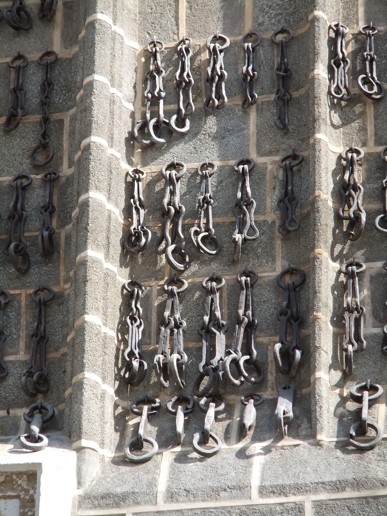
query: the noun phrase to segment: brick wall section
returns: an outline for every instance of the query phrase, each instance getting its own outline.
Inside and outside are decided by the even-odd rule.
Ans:
[[[385,100],[373,105],[359,93],[355,82],[362,64],[363,38],[358,37],[358,27],[372,20],[380,32],[376,40],[379,78],[386,84],[387,64],[383,55],[387,33],[387,11],[382,1],[295,0],[285,7],[283,0],[208,1],[174,0],[154,1],[59,0],[56,22],[20,35],[2,26],[0,66],[4,91],[9,88],[7,63],[19,50],[26,52],[32,64],[28,75],[29,113],[14,134],[0,134],[0,191],[6,207],[12,198],[8,180],[28,163],[29,150],[36,140],[39,117],[37,57],[50,46],[59,52],[52,111],[60,183],[56,191],[56,235],[59,252],[46,265],[33,248],[40,222],[36,214],[43,191],[37,177],[30,195],[31,213],[26,232],[31,237],[32,271],[22,279],[3,257],[0,280],[13,296],[7,314],[11,333],[6,344],[11,376],[1,385],[0,430],[4,437],[22,432],[21,414],[31,401],[22,396],[19,377],[25,367],[34,314],[29,295],[43,281],[57,292],[56,300],[48,306],[50,398],[59,414],[48,430],[63,432],[78,453],[79,514],[217,514],[334,514],[364,514],[364,507],[372,507],[372,514],[382,513],[387,498],[385,445],[363,454],[346,447],[349,427],[358,413],[348,394],[351,386],[368,378],[386,386],[385,360],[380,351],[381,329],[385,321],[386,275],[382,268],[387,249],[374,225],[374,217],[382,211],[381,181],[385,170],[378,154],[385,145]],[[182,447],[174,444],[174,420],[164,409],[149,421],[146,432],[159,443],[160,453],[148,464],[134,466],[124,461],[123,449],[139,422],[129,411],[129,403],[145,393],[159,396],[164,405],[174,392],[160,387],[152,373],[140,387],[128,389],[119,376],[125,344],[119,336],[120,314],[125,307],[121,294],[122,283],[130,276],[142,281],[147,289],[142,303],[145,322],[144,349],[149,365],[153,362],[165,297],[162,285],[173,271],[155,253],[163,188],[160,169],[175,158],[184,161],[189,169],[182,182],[182,200],[187,209],[184,230],[192,265],[183,275],[190,284],[182,299],[182,312],[187,322],[185,347],[190,359],[187,368],[189,390],[197,374],[200,343],[197,333],[202,321],[204,293],[200,282],[215,270],[227,279],[222,296],[223,312],[229,324],[228,346],[234,329],[238,291],[235,275],[248,266],[260,275],[255,291],[259,354],[268,374],[257,391],[264,396],[253,435],[239,439],[240,395],[250,391],[249,387],[226,389],[227,410],[214,424],[214,431],[225,443],[219,455],[205,461],[192,452],[192,435],[203,427],[203,414],[197,407],[187,420]],[[165,43],[167,116],[174,114],[176,102],[173,79],[177,63],[175,44],[185,33],[193,39],[194,97],[196,108],[187,137],[173,139],[167,146],[142,150],[125,135],[144,111],[142,82],[149,59],[144,47],[154,35]],[[279,440],[275,426],[276,387],[288,380],[275,371],[272,349],[278,338],[277,312],[282,301],[275,277],[289,262],[306,270],[307,282],[300,292],[304,356],[296,381],[295,418],[289,428],[289,439]],[[338,358],[342,334],[343,279],[339,272],[340,264],[354,255],[368,265],[360,281],[367,313],[367,352],[355,357],[355,372],[348,381],[343,378]],[[353,143],[365,149],[364,169],[365,205],[368,218],[364,235],[355,244],[346,240],[337,214],[341,175],[340,152]],[[206,159],[215,161],[219,168],[213,179],[215,230],[224,248],[215,260],[196,252],[187,235],[196,218],[197,166]],[[233,208],[238,180],[232,164],[243,156],[255,159],[251,190],[257,202],[256,219],[261,236],[245,245],[239,266],[232,263]],[[327,98],[327,74],[331,55],[327,37],[328,23],[340,19],[351,28],[348,40],[353,98],[346,107],[332,105]],[[126,184],[125,173],[135,165],[146,171],[144,193],[152,241],[145,252],[128,260],[121,254],[120,239],[128,230],[131,186]],[[232,39],[225,55],[229,104],[222,110],[207,116],[202,110],[207,59],[206,38],[219,30]],[[283,24],[294,31],[289,47],[289,61],[292,72],[289,134],[283,135],[273,126],[276,54],[270,35]],[[276,205],[283,179],[277,161],[293,147],[305,157],[302,167],[295,171],[295,187],[300,199],[301,224],[298,232],[282,238],[278,233],[279,213]],[[263,38],[257,50],[259,100],[254,108],[242,111],[240,71],[244,60],[239,38],[252,28]],[[374,407],[370,415],[385,429],[385,402]],[[0,100],[1,117],[6,115],[7,103]],[[37,2],[25,2],[36,11]]]

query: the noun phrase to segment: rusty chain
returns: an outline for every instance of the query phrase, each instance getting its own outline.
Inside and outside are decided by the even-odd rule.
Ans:
[[[328,32],[333,30],[335,42],[335,53],[333,58],[331,61],[331,66],[333,70],[333,77],[329,85],[329,94],[336,99],[344,101],[348,101],[352,95],[349,89],[349,84],[348,71],[350,64],[345,47],[345,37],[348,32],[348,28],[340,22],[334,22],[329,25]]]
[[[123,250],[131,254],[138,253],[144,250],[151,239],[151,233],[149,229],[145,227],[144,217],[145,215],[145,209],[142,188],[142,181],[145,177],[145,173],[137,167],[127,173],[128,177],[132,178],[133,186],[133,193],[130,201],[132,208],[131,220],[132,224],[127,235],[121,242]]]
[[[375,220],[375,224],[377,229],[383,232],[387,233],[387,167],[386,165],[385,173],[385,177],[382,183],[382,189],[384,193],[384,202],[383,213],[377,216]],[[387,147],[382,150],[381,155],[382,159],[387,163]]]
[[[8,366],[4,358],[4,350],[6,339],[6,335],[4,329],[4,310],[6,306],[10,300],[10,296],[8,292],[4,290],[0,290],[0,380],[3,380],[8,374]]]
[[[372,24],[361,27],[360,32],[366,36],[366,50],[363,54],[366,65],[366,69],[365,74],[360,75],[358,78],[358,85],[363,94],[368,98],[372,100],[378,100],[384,97],[384,92],[383,86],[377,77],[376,64],[376,58],[374,46],[374,37],[378,31]]]
[[[33,404],[29,407],[27,412],[23,414],[23,418],[26,423],[29,424],[29,432],[20,436],[20,438],[23,448],[33,451],[39,451],[47,447],[48,443],[48,438],[44,435],[41,432],[42,427],[53,419],[55,415],[55,410],[51,403],[40,401]]]
[[[207,75],[206,79],[207,91],[207,96],[205,100],[204,107],[207,110],[213,110],[226,106],[227,100],[225,85],[228,76],[224,66],[224,50],[229,47],[230,43],[229,38],[222,34],[217,33],[211,36],[207,40],[207,45],[209,60],[209,64],[207,68]]]
[[[197,249],[202,253],[214,256],[220,252],[221,248],[215,233],[213,226],[213,221],[212,208],[214,203],[211,186],[211,177],[217,171],[217,166],[212,162],[207,161],[198,167],[198,172],[201,179],[200,195],[198,197],[198,218],[195,226],[191,228],[190,233],[192,241]]]
[[[364,151],[359,148],[353,146],[342,152],[343,176],[341,188],[340,192],[343,200],[343,204],[339,209],[339,215],[342,220],[349,221],[346,230],[350,240],[355,241],[360,237],[364,229],[366,221],[366,213],[362,205],[363,201],[364,189],[361,183],[361,173],[362,159],[364,155]]]
[[[26,56],[19,53],[10,61],[9,65],[12,71],[11,76],[10,102],[6,119],[4,125],[4,132],[10,132],[17,128],[21,120],[21,118],[27,114],[26,103],[26,98],[24,88],[24,73],[25,69],[28,64],[28,60]]]
[[[191,59],[192,55],[191,40],[190,38],[185,37],[178,43],[177,50],[179,58],[179,68],[175,75],[176,86],[178,93],[178,101],[177,112],[170,118],[170,127],[175,133],[182,134],[188,133],[190,126],[190,121],[188,116],[192,114],[195,109],[193,101],[193,97],[192,90],[194,82],[191,70]]]
[[[364,271],[366,267],[363,263],[353,260],[351,260],[341,267],[341,272],[345,275],[347,280],[343,315],[345,328],[345,332],[342,344],[343,362],[343,370],[345,374],[350,375],[353,371],[353,352],[363,352],[366,348],[366,342],[364,338],[364,331],[365,309],[360,303],[360,297],[359,280],[358,275]]]
[[[236,226],[232,238],[235,247],[234,256],[234,261],[240,262],[242,246],[246,241],[255,239],[260,235],[254,221],[254,215],[256,206],[256,202],[252,197],[250,182],[250,173],[256,165],[252,159],[246,158],[240,160],[235,163],[234,168],[239,174],[239,183],[237,193],[237,199],[235,204],[234,213],[236,220]]]
[[[59,0],[40,0],[40,5],[38,14],[39,18],[45,20],[50,21],[55,17],[58,1]]]
[[[283,27],[275,32],[272,37],[273,43],[279,46],[279,50],[277,67],[275,71],[277,79],[277,89],[275,95],[275,103],[277,107],[277,115],[275,119],[275,126],[287,133],[289,129],[289,103],[292,98],[290,91],[290,80],[292,73],[289,67],[288,58],[287,46],[292,37],[292,31]]]
[[[48,372],[46,362],[47,345],[49,340],[46,330],[46,304],[50,302],[54,297],[54,293],[49,287],[41,287],[33,291],[31,295],[32,300],[38,305],[37,319],[34,330],[31,335],[30,340],[30,356],[28,368],[22,373],[22,382],[23,390],[27,395],[32,397],[39,393],[44,394],[48,392],[49,388]]]
[[[296,230],[299,228],[299,220],[296,214],[296,210],[299,203],[294,190],[294,168],[302,163],[304,157],[296,152],[294,148],[292,151],[282,158],[279,164],[280,167],[283,171],[283,191],[281,196],[278,201],[278,205],[281,216],[281,221],[278,229],[279,233],[283,235]]]
[[[160,382],[164,387],[169,387],[171,378],[177,386],[182,389],[185,387],[185,366],[188,360],[187,354],[184,351],[183,333],[186,327],[186,323],[181,316],[179,294],[185,291],[188,285],[187,281],[176,276],[164,282],[164,289],[168,295],[163,315],[163,318],[159,325],[160,330],[158,351],[154,359],[154,367],[158,378]],[[169,345],[171,333],[173,341],[173,350],[171,355]]]
[[[32,29],[32,19],[30,14],[28,10],[24,4],[24,0],[12,0],[12,6],[4,10],[3,16],[7,24],[13,29],[17,31],[22,30],[26,31]]]
[[[39,249],[42,256],[46,258],[52,256],[55,250],[54,241],[55,228],[53,227],[52,217],[56,210],[53,199],[54,191],[54,182],[59,179],[59,174],[56,172],[46,172],[42,179],[46,184],[45,199],[40,210],[42,214],[42,226],[38,238]]]
[[[382,430],[375,422],[369,421],[368,414],[369,404],[375,401],[383,395],[384,391],[381,385],[371,383],[369,379],[367,382],[358,384],[351,388],[350,392],[350,396],[352,400],[362,405],[361,414],[361,420],[353,423],[350,429],[350,443],[358,449],[363,450],[369,450],[373,448],[381,441],[383,434]],[[366,437],[370,428],[374,432],[369,436],[371,440],[359,441],[357,437],[362,436]]]
[[[261,41],[256,32],[250,32],[242,37],[242,42],[244,50],[244,65],[242,69],[242,77],[244,88],[244,94],[242,102],[242,107],[245,109],[251,107],[257,102],[258,96],[255,90],[258,74],[255,68],[255,50]]]
[[[175,160],[162,168],[162,175],[165,180],[165,187],[161,213],[162,225],[162,233],[159,239],[156,252],[159,254],[164,254],[169,265],[177,271],[185,271],[190,265],[189,257],[185,250],[185,238],[183,232],[183,220],[185,212],[185,208],[180,200],[180,181],[187,169],[184,163]],[[179,262],[176,258],[180,259]]]
[[[11,202],[9,214],[7,218],[8,224],[8,230],[7,241],[4,250],[4,254],[9,256],[16,271],[22,274],[27,273],[30,268],[30,260],[27,248],[27,244],[24,235],[24,231],[26,218],[25,203],[26,189],[31,184],[32,180],[31,176],[26,173],[22,173],[15,176],[11,181],[11,185],[14,189],[14,196]]]

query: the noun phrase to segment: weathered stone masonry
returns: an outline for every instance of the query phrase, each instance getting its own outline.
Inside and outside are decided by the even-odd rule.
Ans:
[[[16,273],[5,256],[0,255],[0,286],[13,295],[6,311],[8,377],[0,386],[0,424],[2,465],[25,427],[22,415],[31,400],[24,395],[19,382],[29,356],[28,342],[36,313],[29,294],[41,284],[51,287],[57,296],[47,307],[48,362],[51,391],[45,398],[55,404],[58,416],[45,428],[53,447],[76,451],[78,491],[74,493],[76,515],[120,514],[265,514],[383,514],[386,510],[387,488],[386,443],[364,454],[347,446],[348,431],[359,410],[349,399],[349,387],[368,379],[387,386],[386,358],[381,353],[382,328],[386,320],[386,242],[374,226],[375,216],[382,212],[381,182],[385,165],[378,154],[387,144],[386,99],[374,104],[359,93],[356,80],[361,71],[364,40],[358,27],[371,21],[380,30],[375,40],[379,79],[387,85],[387,6],[383,0],[162,0],[59,0],[55,21],[45,24],[37,19],[38,0],[26,0],[34,21],[33,31],[19,34],[0,24],[0,124],[7,114],[10,73],[8,63],[19,51],[29,57],[25,86],[29,112],[13,134],[0,133],[0,241],[5,241],[7,211],[12,195],[9,180],[24,168],[34,176],[27,200],[27,234],[33,268],[25,277]],[[257,390],[264,398],[253,434],[242,441],[239,436],[240,396],[251,390],[248,386],[226,390],[227,412],[216,420],[214,431],[225,443],[218,456],[205,460],[192,451],[192,435],[203,427],[203,413],[197,408],[187,419],[182,447],[174,445],[174,421],[164,408],[149,420],[147,431],[159,444],[161,452],[148,463],[135,466],[124,461],[123,449],[139,423],[128,409],[131,402],[146,393],[159,396],[164,406],[174,390],[162,388],[150,372],[143,385],[129,390],[120,377],[125,340],[119,330],[125,306],[120,288],[131,276],[143,282],[147,290],[142,302],[146,324],[143,345],[150,369],[157,346],[158,328],[165,299],[162,283],[173,272],[154,251],[160,230],[159,212],[164,184],[160,170],[176,157],[189,167],[182,181],[182,200],[187,209],[184,230],[192,266],[182,275],[190,283],[180,302],[187,324],[184,347],[190,358],[187,368],[189,390],[196,376],[201,343],[197,333],[202,321],[204,294],[201,281],[215,270],[227,279],[221,302],[230,328],[226,340],[230,347],[238,298],[237,273],[249,266],[259,277],[255,290],[259,354],[267,374]],[[173,139],[165,146],[142,150],[126,135],[143,113],[143,81],[150,57],[144,49],[153,36],[163,40],[167,118],[177,110],[174,77],[177,63],[176,44],[185,34],[193,39],[194,111],[188,136]],[[275,425],[276,388],[287,380],[275,370],[272,349],[278,338],[277,312],[282,298],[274,278],[289,262],[305,269],[308,279],[300,292],[304,356],[295,385],[294,420],[289,427],[289,439],[279,440]],[[339,358],[344,285],[339,266],[354,255],[368,266],[360,281],[367,314],[366,327],[367,351],[355,357],[355,371],[348,380],[343,377]],[[358,242],[348,242],[337,214],[341,176],[340,152],[354,143],[365,151],[363,179],[367,225]],[[233,164],[244,156],[257,162],[251,177],[260,237],[244,246],[240,265],[232,262],[233,209],[238,180]],[[207,159],[217,162],[218,171],[213,177],[215,231],[224,249],[215,259],[197,253],[187,234],[196,220],[196,197],[199,191],[198,165]],[[36,59],[48,48],[58,52],[51,108],[52,129],[56,153],[54,161],[42,171],[30,168],[29,156],[37,141],[40,116],[39,89],[42,74]],[[122,254],[120,240],[129,227],[131,185],[125,174],[134,165],[146,171],[144,194],[152,240],[144,253],[129,259]],[[339,19],[349,27],[348,48],[353,99],[344,106],[332,104],[326,95],[331,54],[328,24]],[[206,38],[219,30],[232,39],[225,56],[229,105],[211,115],[203,112],[207,59]],[[270,36],[283,25],[294,31],[288,48],[291,71],[290,132],[286,136],[273,125],[276,51]],[[295,172],[295,187],[300,199],[300,230],[283,237],[278,233],[279,215],[277,204],[283,182],[278,160],[293,147],[306,158]],[[37,247],[44,172],[52,169],[61,172],[55,200],[56,254],[50,260],[41,259]],[[247,111],[241,109],[243,53],[239,38],[252,28],[263,38],[257,49],[258,103]],[[384,399],[372,408],[371,417],[385,430],[386,412]],[[46,450],[36,455],[44,468]]]

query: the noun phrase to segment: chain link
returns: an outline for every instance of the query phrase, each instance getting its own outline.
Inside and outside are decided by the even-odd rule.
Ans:
[[[364,338],[364,331],[365,309],[360,303],[360,294],[358,274],[364,271],[366,267],[363,263],[353,260],[341,267],[341,272],[346,276],[347,280],[344,309],[343,315],[345,328],[345,333],[342,344],[343,360],[343,370],[346,375],[351,375],[353,371],[353,352],[363,352],[366,348],[366,342]]]
[[[364,189],[361,184],[361,168],[364,152],[359,148],[353,146],[342,152],[343,178],[341,188],[341,195],[343,199],[343,203],[339,210],[339,216],[344,220],[349,220],[346,231],[351,241],[356,241],[361,235],[364,229],[366,220],[366,213],[362,205],[364,192]]]
[[[24,448],[33,451],[39,451],[47,447],[48,443],[48,439],[45,435],[41,434],[42,427],[53,419],[55,415],[55,410],[51,403],[40,401],[35,403],[29,407],[27,412],[22,415],[26,423],[30,425],[29,429],[29,433],[20,436],[20,440]]]
[[[30,268],[30,260],[27,249],[27,244],[24,235],[24,230],[26,217],[25,204],[26,188],[31,184],[32,180],[31,176],[26,173],[22,173],[15,176],[11,181],[11,185],[14,189],[14,196],[10,206],[10,211],[7,219],[8,223],[8,230],[7,241],[4,250],[4,254],[10,257],[15,270],[21,274],[27,273]]]
[[[230,46],[230,40],[222,34],[217,33],[217,34],[210,36],[207,41],[207,46],[209,58],[209,65],[207,69],[206,86],[207,84],[207,98],[205,99],[204,108],[207,110],[214,110],[225,106],[228,100],[226,94],[225,85],[228,75],[224,68],[224,50]]]
[[[27,114],[25,93],[24,88],[24,73],[25,69],[28,64],[28,60],[26,56],[19,53],[9,63],[10,68],[13,70],[11,79],[10,102],[7,116],[4,125],[4,132],[10,132],[17,128],[20,122],[22,116]]]
[[[254,240],[260,235],[254,221],[254,216],[256,203],[251,194],[250,177],[250,173],[256,165],[252,159],[246,158],[240,160],[235,163],[234,168],[239,174],[239,182],[234,212],[236,220],[236,226],[232,238],[235,247],[234,256],[234,261],[239,262],[241,257],[241,253],[242,245],[248,240]]]
[[[255,91],[255,87],[258,75],[258,74],[255,68],[255,50],[261,41],[256,32],[250,32],[242,37],[242,42],[244,49],[244,65],[242,69],[242,77],[244,88],[244,95],[242,103],[242,107],[246,109],[254,105],[257,101],[258,96]]]
[[[190,265],[189,257],[185,250],[185,238],[183,232],[183,220],[185,212],[185,208],[180,200],[180,181],[187,169],[185,164],[176,160],[163,167],[162,172],[165,182],[164,199],[163,199],[161,216],[163,227],[156,250],[157,254],[164,254],[169,265],[177,271],[185,271]],[[179,263],[176,258],[180,259]]]
[[[13,29],[17,31],[22,30],[26,31],[32,29],[32,19],[30,14],[24,4],[24,0],[12,0],[12,6],[3,12],[3,16],[7,24]]]
[[[362,405],[361,414],[362,417],[360,421],[355,422],[350,429],[350,438],[349,440],[352,445],[361,450],[369,450],[373,448],[381,441],[383,434],[382,430],[376,423],[369,421],[368,415],[369,405],[370,403],[374,402],[383,395],[384,391],[381,385],[374,384],[369,381],[353,386],[350,391],[350,396],[352,400]],[[359,441],[356,439],[360,436],[366,436],[370,438],[366,441]],[[371,435],[367,436],[369,428],[373,431]]]
[[[46,258],[52,256],[55,250],[54,241],[55,228],[53,226],[52,217],[56,210],[53,199],[54,189],[54,182],[59,179],[59,174],[56,172],[46,172],[42,179],[46,183],[45,200],[41,206],[42,220],[42,226],[38,238],[39,249],[42,256]]]
[[[23,390],[27,395],[32,397],[39,393],[44,394],[48,392],[49,388],[48,372],[46,362],[46,353],[48,341],[48,337],[46,331],[46,304],[50,302],[54,297],[54,293],[49,287],[42,287],[34,290],[31,296],[33,301],[38,305],[37,321],[34,330],[31,335],[30,340],[30,356],[29,365],[22,375],[22,382]]]
[[[220,252],[221,248],[215,233],[213,226],[213,221],[212,208],[214,203],[211,186],[211,177],[217,171],[217,166],[212,162],[207,161],[199,166],[198,171],[201,181],[200,194],[198,198],[198,218],[194,227],[190,229],[190,234],[192,241],[197,249],[201,252],[212,256],[216,255]]]
[[[8,292],[0,289],[0,380],[4,379],[8,374],[8,366],[4,359],[4,351],[6,339],[6,335],[4,329],[4,310],[6,306],[10,300],[10,296]]]
[[[294,167],[295,167],[302,163],[304,158],[293,149],[290,153],[283,157],[279,163],[280,168],[283,170],[283,192],[278,202],[278,206],[281,214],[281,221],[278,229],[279,233],[283,235],[296,230],[299,228],[299,220],[296,216],[296,209],[299,203],[299,201],[295,195],[294,188]]]
[[[366,50],[363,54],[366,65],[366,72],[358,77],[358,84],[360,89],[365,96],[372,100],[378,100],[384,97],[384,90],[382,84],[377,78],[376,63],[377,58],[376,57],[374,47],[374,37],[378,31],[372,24],[370,25],[365,25],[359,31],[366,36]]]
[[[142,399],[137,401],[131,405],[131,411],[136,415],[141,415],[137,436],[130,440],[124,451],[126,456],[126,459],[134,463],[144,463],[150,460],[158,451],[158,445],[156,441],[149,437],[145,436],[146,425],[148,421],[148,416],[156,414],[159,410],[161,406],[160,400],[156,398],[146,396]],[[145,442],[151,448],[147,451],[143,451]]]
[[[331,61],[331,66],[333,69],[333,76],[329,86],[329,94],[335,98],[344,101],[348,101],[352,95],[349,89],[348,71],[350,64],[345,47],[345,37],[348,32],[348,28],[340,22],[336,22],[329,25],[328,31],[333,30],[335,41],[335,53],[333,58]]]
[[[58,1],[59,0],[40,0],[40,6],[38,14],[39,18],[45,20],[50,21],[55,17]]]
[[[272,37],[273,44],[279,45],[278,64],[275,72],[277,77],[277,89],[275,95],[275,103],[277,107],[277,115],[275,119],[275,126],[287,133],[289,129],[289,103],[292,98],[292,96],[289,90],[292,73],[289,67],[288,59],[287,46],[292,37],[292,31],[283,27],[275,32]]]
[[[145,227],[144,217],[145,215],[145,208],[142,190],[142,181],[145,177],[145,173],[137,167],[131,171],[127,175],[133,179],[133,194],[131,198],[132,214],[131,218],[132,224],[126,237],[121,242],[123,250],[131,254],[140,252],[144,250],[151,239],[151,233],[149,229]]]
[[[384,193],[384,202],[383,213],[377,216],[375,220],[375,224],[377,229],[383,232],[387,233],[387,166],[385,172],[385,178],[382,182],[382,189]],[[381,155],[382,159],[387,163],[387,147],[382,150]]]
[[[192,55],[191,42],[190,38],[184,37],[178,44],[177,51],[179,58],[179,67],[175,77],[176,87],[178,91],[178,101],[177,112],[171,117],[170,122],[171,129],[178,134],[187,134],[190,128],[190,121],[187,117],[195,111],[192,90],[194,83],[193,77],[191,71],[191,59]]]

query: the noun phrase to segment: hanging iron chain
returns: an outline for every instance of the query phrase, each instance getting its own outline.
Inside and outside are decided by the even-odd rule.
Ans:
[[[364,189],[361,183],[361,171],[362,159],[364,155],[364,151],[359,148],[353,146],[342,152],[343,178],[340,192],[343,199],[343,203],[339,210],[339,216],[344,220],[349,220],[346,231],[351,241],[356,241],[361,235],[364,229],[366,221],[366,213],[362,205],[363,201]]]
[[[256,333],[258,322],[254,315],[254,311],[253,288],[259,277],[252,271],[246,271],[238,275],[238,281],[240,285],[240,294],[237,315],[237,319],[232,348],[227,350],[227,356],[225,360],[224,367],[227,379],[231,381],[234,385],[240,386],[245,380],[251,384],[257,384],[263,381],[264,374],[259,362],[256,346]],[[232,363],[236,368],[238,373],[238,377],[232,376],[231,367]],[[250,375],[246,369],[246,366],[253,367],[254,373]],[[243,342],[245,342],[245,353],[243,354],[242,350]]]
[[[254,221],[254,216],[256,205],[256,201],[252,198],[250,182],[250,173],[256,165],[252,159],[246,158],[240,160],[235,163],[234,168],[239,174],[239,183],[237,193],[237,199],[235,205],[234,213],[236,220],[236,226],[232,238],[235,247],[234,256],[234,261],[238,262],[240,261],[242,245],[248,240],[254,240],[260,235]]]
[[[38,238],[39,249],[42,256],[46,258],[52,256],[55,250],[54,241],[55,228],[53,226],[52,217],[56,210],[53,199],[54,191],[54,182],[59,179],[59,174],[56,172],[46,172],[42,179],[46,183],[45,200],[40,209],[42,216],[42,226]]]
[[[148,420],[148,416],[156,414],[159,410],[161,406],[160,400],[156,398],[146,396],[132,404],[130,408],[133,413],[141,416],[137,435],[129,441],[124,451],[127,459],[131,462],[139,464],[140,463],[144,463],[150,460],[158,451],[158,445],[155,440],[145,435],[146,427]],[[144,450],[144,446],[145,442],[150,448],[148,451]]]
[[[225,106],[228,100],[226,94],[225,85],[228,75],[224,67],[224,50],[229,47],[230,43],[229,38],[222,34],[217,33],[209,37],[207,41],[207,46],[209,58],[209,65],[207,69],[206,86],[207,84],[207,98],[205,99],[204,108],[207,110],[214,110]]]
[[[273,43],[279,46],[278,61],[277,67],[275,72],[277,79],[277,89],[275,95],[275,103],[277,107],[277,115],[275,119],[275,126],[287,133],[289,129],[289,103],[292,98],[289,88],[290,88],[290,79],[292,75],[292,72],[289,67],[287,46],[292,37],[292,31],[283,27],[275,32],[272,37]]]
[[[176,87],[178,91],[178,101],[177,112],[171,117],[170,122],[171,129],[178,134],[186,134],[190,128],[190,121],[188,118],[195,110],[193,99],[192,89],[194,82],[191,70],[191,59],[192,55],[191,40],[190,38],[185,37],[178,43],[177,50],[179,58],[179,67],[175,77]]]
[[[27,395],[32,397],[39,393],[44,394],[48,392],[49,388],[48,372],[46,362],[46,356],[48,340],[46,329],[46,304],[50,302],[54,297],[54,293],[49,287],[41,287],[33,291],[31,295],[32,299],[38,306],[37,322],[30,338],[30,356],[29,365],[22,375],[22,382],[23,390]]]
[[[353,371],[353,352],[363,352],[366,348],[366,342],[364,338],[364,331],[365,309],[360,303],[360,294],[358,274],[364,271],[366,267],[363,263],[352,260],[342,266],[341,271],[346,277],[347,281],[347,288],[345,296],[344,312],[343,313],[345,329],[345,333],[342,344],[343,360],[343,370],[345,374],[350,375]]]
[[[350,64],[345,47],[345,37],[348,32],[348,28],[340,22],[336,22],[329,25],[328,31],[333,30],[335,41],[335,53],[333,58],[331,61],[331,66],[333,69],[333,77],[330,82],[328,93],[335,98],[344,101],[348,101],[352,95],[349,89],[348,71]]]
[[[24,448],[33,451],[39,451],[47,447],[48,443],[48,438],[44,435],[41,432],[42,427],[53,419],[55,415],[55,410],[51,403],[40,401],[33,404],[29,407],[27,412],[22,415],[26,423],[30,425],[28,433],[20,436],[21,443]]]
[[[169,265],[177,271],[184,271],[189,267],[190,263],[188,255],[185,250],[185,238],[183,232],[183,220],[185,212],[185,208],[180,200],[180,181],[187,169],[185,164],[176,160],[163,167],[162,174],[165,180],[165,188],[161,216],[163,228],[156,250],[157,254],[164,254]],[[175,259],[179,258],[180,262]]]
[[[40,6],[39,10],[38,15],[40,19],[50,21],[55,17],[58,1],[59,0],[40,0]]]
[[[7,219],[8,223],[8,230],[7,241],[4,250],[4,254],[9,256],[16,271],[22,274],[27,273],[30,268],[30,260],[27,249],[27,244],[24,235],[24,230],[26,218],[25,204],[26,188],[31,184],[32,180],[31,176],[26,173],[22,173],[15,176],[11,181],[11,185],[14,189],[14,196],[10,206],[10,211]]]
[[[296,374],[302,357],[302,350],[300,344],[300,332],[299,328],[302,321],[299,311],[297,296],[297,291],[305,282],[305,273],[301,268],[294,267],[289,264],[288,268],[281,272],[277,278],[277,284],[283,290],[282,305],[278,313],[277,318],[279,321],[279,342],[274,345],[274,358],[279,371],[293,378]]]
[[[4,329],[4,311],[5,307],[8,303],[10,301],[10,297],[9,293],[3,290],[0,290],[0,380],[4,379],[8,374],[8,366],[4,359],[4,350],[6,339],[6,335]]]
[[[244,65],[242,69],[242,77],[244,88],[244,95],[242,103],[242,108],[249,108],[257,102],[258,95],[255,91],[255,87],[258,75],[258,74],[255,68],[255,50],[261,41],[256,32],[250,32],[242,37],[242,42],[244,49]]]
[[[281,221],[278,229],[279,233],[283,235],[296,230],[299,228],[299,220],[296,214],[296,209],[299,203],[294,190],[294,168],[300,164],[304,159],[302,155],[296,153],[295,149],[292,149],[292,151],[282,158],[279,164],[280,167],[283,171],[283,192],[278,202],[278,206],[281,214]]]
[[[126,237],[121,240],[123,250],[131,254],[138,253],[144,250],[151,239],[151,233],[149,229],[145,227],[144,217],[145,215],[145,208],[142,190],[142,181],[146,174],[138,168],[128,171],[128,176],[132,178],[133,182],[133,194],[131,198],[132,214],[131,218],[132,224]]]
[[[142,355],[142,335],[144,324],[142,317],[142,310],[140,302],[145,290],[143,284],[133,279],[126,282],[123,286],[123,290],[130,295],[130,306],[129,313],[126,319],[128,330],[128,346],[124,352],[124,356],[127,363],[124,372],[124,377],[127,384],[134,385],[138,385],[142,382],[146,375],[147,369],[147,364]]]
[[[51,162],[54,156],[54,151],[49,133],[49,129],[51,125],[49,113],[49,107],[51,95],[53,90],[52,71],[52,67],[57,61],[58,57],[55,51],[45,51],[40,57],[38,61],[39,64],[45,67],[45,77],[41,85],[41,93],[42,115],[40,125],[40,129],[39,142],[32,152],[31,157],[31,165],[37,167],[42,167]]]
[[[26,56],[19,53],[10,61],[9,65],[12,70],[11,74],[10,105],[9,103],[8,113],[4,125],[4,132],[10,132],[17,128],[20,122],[21,118],[27,114],[25,93],[24,88],[24,73],[25,69],[28,64],[28,60]]]
[[[352,400],[362,405],[361,416],[361,420],[352,424],[350,431],[350,438],[349,440],[352,445],[361,450],[369,450],[373,448],[381,441],[383,434],[382,430],[376,423],[369,421],[368,415],[369,404],[375,401],[383,395],[384,391],[381,385],[374,384],[369,380],[366,382],[358,384],[351,388],[350,392],[350,396]],[[370,437],[370,440],[365,441],[359,441],[356,439],[360,436],[365,436]],[[373,431],[370,436],[367,436],[369,428]]]
[[[24,0],[12,0],[12,6],[4,11],[3,16],[7,24],[13,29],[17,31],[22,30],[26,31],[32,28],[32,20],[31,16],[29,12],[24,4]]]
[[[372,24],[363,26],[359,31],[366,36],[366,50],[363,54],[366,65],[366,72],[358,77],[358,84],[360,89],[365,96],[372,100],[378,100],[384,97],[384,90],[382,84],[377,78],[376,63],[377,58],[376,58],[374,46],[374,37],[378,31]]]
[[[155,39],[148,44],[148,50],[151,55],[150,62],[150,68],[146,75],[147,80],[147,84],[145,92],[146,110],[145,118],[137,122],[134,128],[133,133],[134,140],[142,146],[148,146],[154,143],[166,143],[165,139],[161,137],[163,126],[169,128],[170,124],[169,120],[164,116],[164,101],[166,95],[163,84],[163,79],[166,74],[161,62],[161,55],[164,50],[164,44],[160,41]],[[151,119],[151,108],[154,101],[157,103],[157,116]]]
[[[188,284],[184,279],[178,278],[176,275],[164,283],[164,289],[168,295],[163,315],[163,319],[159,326],[160,331],[158,351],[154,359],[154,365],[157,376],[160,382],[164,387],[168,387],[171,378],[177,386],[182,389],[185,387],[185,368],[188,358],[184,350],[183,332],[185,331],[186,323],[182,318],[180,309],[179,294],[186,290]],[[170,351],[170,337],[172,333],[173,343],[173,351],[171,355]]]
[[[387,165],[385,171],[385,178],[382,182],[382,189],[384,193],[384,202],[383,213],[377,216],[375,220],[375,224],[377,229],[383,232],[387,233]],[[382,150],[381,155],[382,159],[387,163],[387,147]]]
[[[212,162],[207,161],[199,166],[198,171],[201,181],[200,194],[198,198],[198,218],[194,227],[190,229],[190,234],[192,241],[197,249],[201,252],[213,256],[219,253],[221,249],[213,227],[213,221],[212,208],[214,203],[211,186],[211,177],[217,171],[217,166]]]

